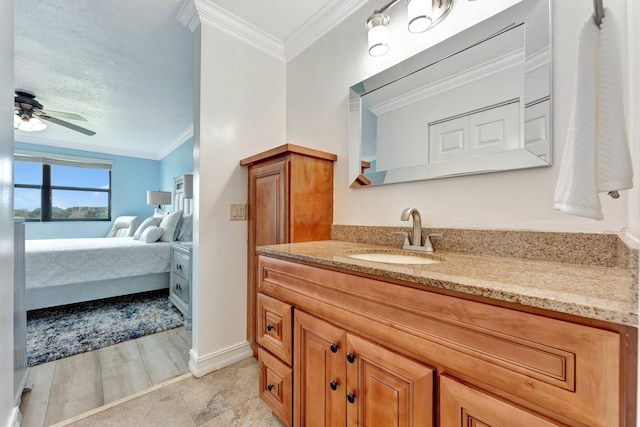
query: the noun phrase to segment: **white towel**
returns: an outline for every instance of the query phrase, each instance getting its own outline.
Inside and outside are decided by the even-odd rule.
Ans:
[[[577,72],[573,108],[562,162],[554,199],[554,208],[568,214],[593,218],[599,220],[603,219],[598,192],[607,192],[627,189],[632,187],[632,171],[625,126],[621,81],[621,61],[616,23],[606,8],[604,17],[599,30],[591,18],[583,26],[578,40]]]

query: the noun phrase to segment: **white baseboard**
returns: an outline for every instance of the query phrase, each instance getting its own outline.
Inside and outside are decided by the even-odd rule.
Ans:
[[[19,407],[15,406],[17,407],[13,407],[10,416],[9,420],[8,427],[20,427],[20,426],[22,419],[22,414],[19,410]]]
[[[248,341],[240,343],[200,357],[195,353],[192,348],[189,352],[190,357],[189,364],[189,369],[195,377],[201,377],[207,374],[225,367],[252,356],[253,354]]]

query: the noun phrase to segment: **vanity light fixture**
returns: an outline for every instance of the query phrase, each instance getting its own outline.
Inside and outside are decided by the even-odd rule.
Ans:
[[[405,0],[408,4],[408,30],[413,33],[420,33],[426,31],[439,23],[447,16],[451,9],[453,4],[453,0]],[[380,56],[386,54],[389,49],[388,38],[389,40],[388,27],[391,18],[385,12],[401,0],[393,0],[374,12],[367,20],[366,27],[368,31],[368,38],[369,54],[372,56]]]

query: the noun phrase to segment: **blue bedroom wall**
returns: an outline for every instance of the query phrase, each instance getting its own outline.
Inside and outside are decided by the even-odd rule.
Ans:
[[[161,190],[166,191],[172,191],[174,178],[183,174],[193,172],[193,136],[186,141],[166,156],[160,161]]]
[[[113,160],[111,189],[112,219],[124,215],[138,215],[141,220],[153,214],[153,206],[146,205],[146,190],[155,190],[164,185],[161,176],[161,161],[115,155],[26,143],[15,141],[15,148],[45,152],[108,159]],[[26,224],[26,239],[34,239],[104,237],[111,227],[111,223],[103,221],[90,221],[88,222],[30,222]],[[173,151],[179,150],[182,146]]]
[[[146,204],[146,190],[155,190],[172,191],[174,177],[187,173],[192,172],[193,168],[193,136],[159,161],[127,156],[123,156],[49,146],[15,141],[15,148],[36,151],[109,159],[113,161],[112,176],[112,190],[111,194],[112,208],[111,215],[113,219],[122,215],[137,215],[142,220],[153,213],[153,207]],[[49,222],[41,223],[31,222],[26,225],[26,239],[36,239],[100,237],[105,236],[111,226],[111,222],[97,221],[87,222]]]

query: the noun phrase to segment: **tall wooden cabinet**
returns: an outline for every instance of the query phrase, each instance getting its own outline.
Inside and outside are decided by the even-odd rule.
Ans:
[[[333,168],[337,155],[290,144],[286,144],[242,160],[239,165],[248,166],[248,275],[247,338],[255,355],[258,349],[256,338],[257,277],[258,260],[255,247],[265,245],[330,239],[333,220]]]

